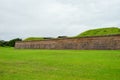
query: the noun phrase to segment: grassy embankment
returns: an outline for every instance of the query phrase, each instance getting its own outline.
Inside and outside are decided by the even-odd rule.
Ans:
[[[89,30],[82,33],[76,36],[76,37],[80,37],[91,36],[100,36],[109,35],[113,35],[120,34],[120,28],[115,27],[112,27],[108,28],[102,28]]]
[[[29,37],[23,40],[25,41],[29,41],[40,40],[44,40],[44,38],[40,37]]]

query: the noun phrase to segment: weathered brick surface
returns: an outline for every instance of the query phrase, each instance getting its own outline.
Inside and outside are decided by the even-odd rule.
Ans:
[[[16,42],[15,47],[15,48],[20,49],[74,49],[87,50],[91,50],[89,49],[94,50],[120,50],[120,35],[116,35],[112,36],[108,36],[90,37],[78,38],[74,38],[58,39],[45,40],[39,41],[28,41]]]

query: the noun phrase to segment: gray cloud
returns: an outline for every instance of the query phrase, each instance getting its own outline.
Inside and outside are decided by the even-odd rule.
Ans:
[[[54,37],[59,35],[63,35],[72,36],[79,34],[79,33],[89,29],[96,28],[114,26],[119,26],[120,24],[120,15],[119,17],[120,11],[120,1],[118,0],[99,0],[101,1],[95,0],[0,0],[0,39],[3,39],[8,40],[14,38],[19,37],[23,38],[31,36],[49,36]]]

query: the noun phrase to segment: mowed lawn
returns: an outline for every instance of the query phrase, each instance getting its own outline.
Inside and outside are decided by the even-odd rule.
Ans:
[[[120,80],[120,50],[17,50],[13,48],[1,48],[0,46],[0,80]]]

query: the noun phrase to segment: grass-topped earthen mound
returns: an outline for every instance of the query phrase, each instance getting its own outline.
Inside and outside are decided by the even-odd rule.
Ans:
[[[109,28],[105,28],[93,29],[86,31],[76,36],[76,37],[80,37],[93,36],[100,36],[113,35],[120,34],[120,28],[115,27],[111,27]]]
[[[29,37],[23,40],[26,41],[31,41],[40,40],[44,40],[44,38],[40,37]]]

